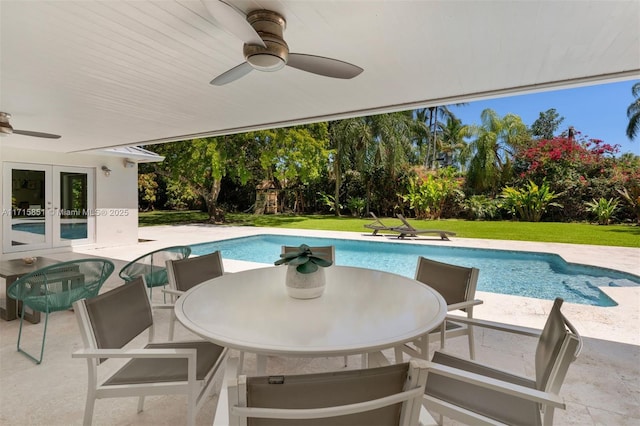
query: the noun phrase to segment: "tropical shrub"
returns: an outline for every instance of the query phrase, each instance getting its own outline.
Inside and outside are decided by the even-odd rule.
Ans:
[[[409,179],[406,194],[400,195],[404,201],[409,203],[409,207],[415,211],[417,218],[428,219],[439,219],[444,208],[446,200],[455,193],[460,191],[461,182],[455,177],[455,170],[451,168],[446,168],[439,171],[436,175],[430,174],[423,178],[416,176]]]
[[[595,214],[598,219],[598,223],[602,225],[608,225],[614,213],[618,206],[619,200],[611,198],[610,199],[600,198],[598,201],[594,199],[590,202],[585,203],[587,207],[590,212]]]
[[[496,219],[499,215],[500,202],[498,200],[490,198],[484,195],[474,195],[463,201],[464,209],[470,219],[477,220],[487,220]]]
[[[331,195],[324,193],[319,192],[318,194],[321,200],[325,206],[329,208],[329,211],[333,211],[332,212],[337,210],[338,212],[343,209],[343,205],[336,201],[335,197]]]
[[[532,222],[537,222],[541,220],[542,216],[550,206],[563,207],[559,204],[552,201],[559,196],[549,189],[549,185],[545,182],[539,186],[532,181],[529,181],[524,188],[505,187],[502,192],[501,196],[504,200],[502,206],[508,210],[513,215],[525,221]]]
[[[612,185],[616,188],[616,192],[621,196],[625,203],[617,214],[617,216],[632,218],[636,223],[640,225],[640,157],[632,154],[624,154],[616,164],[616,173],[612,181]],[[624,214],[628,211],[628,215]]]
[[[346,205],[353,217],[361,217],[364,211],[366,204],[366,200],[362,198],[358,197],[348,197]]]

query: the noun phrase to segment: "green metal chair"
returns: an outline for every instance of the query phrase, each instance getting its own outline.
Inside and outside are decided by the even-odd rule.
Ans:
[[[49,313],[71,309],[73,303],[79,299],[95,297],[104,283],[113,272],[115,268],[114,264],[109,260],[97,258],[90,258],[63,262],[38,269],[13,282],[7,290],[7,294],[22,304],[17,350],[39,364],[42,363]],[[27,307],[35,311],[46,313],[40,355],[37,359],[20,347],[25,311]]]
[[[168,283],[168,279],[166,265],[166,260],[181,260],[189,257],[192,249],[188,246],[172,246],[150,252],[133,260],[127,264],[120,270],[119,275],[124,281],[129,282],[140,276],[144,277],[149,293],[149,299],[152,300],[152,291],[154,287],[165,287]],[[166,304],[166,294],[164,300]]]

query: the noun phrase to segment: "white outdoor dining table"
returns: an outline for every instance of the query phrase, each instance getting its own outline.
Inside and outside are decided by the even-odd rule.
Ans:
[[[193,288],[178,299],[175,308],[176,317],[187,329],[217,344],[258,355],[257,374],[265,374],[267,355],[302,357],[333,356],[376,352],[414,339],[437,327],[446,316],[446,303],[439,293],[418,281],[398,275],[376,270],[334,265],[325,269],[326,287],[324,294],[319,298],[302,300],[288,297],[285,287],[286,266],[262,268],[227,274],[205,282]]]

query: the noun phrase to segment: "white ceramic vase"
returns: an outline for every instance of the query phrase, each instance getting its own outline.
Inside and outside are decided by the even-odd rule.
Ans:
[[[295,265],[289,265],[286,274],[286,287],[288,295],[293,298],[300,299],[310,299],[319,297],[323,294],[326,284],[324,268],[320,267],[315,272],[307,274],[303,274],[297,271]]]

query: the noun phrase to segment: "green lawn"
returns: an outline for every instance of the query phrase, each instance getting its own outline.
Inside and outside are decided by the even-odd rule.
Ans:
[[[630,247],[640,247],[640,227],[628,225],[614,225],[604,226],[582,223],[539,223],[504,221],[486,221],[442,220],[432,221],[409,219],[410,223],[417,229],[441,229],[456,232],[458,237],[471,238],[512,240],[567,243]],[[337,217],[330,215],[305,215],[301,216],[285,215],[256,215],[237,213],[230,213],[226,215],[227,225],[327,230],[362,232],[369,231],[363,226],[373,220],[348,217]],[[156,211],[139,213],[139,226],[145,226],[206,222],[208,217],[206,213],[195,211]],[[393,218],[380,218],[383,223],[388,226],[400,225],[400,220]]]

